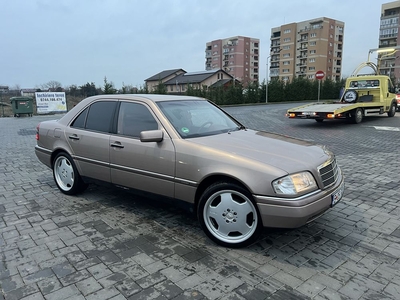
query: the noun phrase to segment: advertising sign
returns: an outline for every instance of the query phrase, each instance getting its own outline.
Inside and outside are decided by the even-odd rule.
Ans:
[[[36,99],[37,111],[38,114],[43,114],[55,112],[66,112],[67,110],[65,92],[36,92],[35,95]]]

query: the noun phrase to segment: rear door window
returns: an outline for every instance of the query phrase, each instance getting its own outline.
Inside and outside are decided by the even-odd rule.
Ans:
[[[115,113],[116,101],[100,101],[94,103],[88,108],[83,111],[74,121],[71,126],[77,128],[84,128],[88,130],[109,133],[111,132],[113,118]]]

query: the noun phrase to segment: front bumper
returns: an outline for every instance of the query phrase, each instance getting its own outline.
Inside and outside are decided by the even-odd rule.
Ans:
[[[339,192],[341,189],[341,195],[343,195],[344,183],[344,179],[341,175],[339,179],[334,185],[328,189],[319,191],[310,195],[306,195],[296,200],[285,200],[264,196],[254,195],[261,217],[264,227],[287,228],[295,228],[300,227],[314,220],[323,214],[327,210],[332,207],[332,196]],[[335,204],[341,200],[339,199]]]

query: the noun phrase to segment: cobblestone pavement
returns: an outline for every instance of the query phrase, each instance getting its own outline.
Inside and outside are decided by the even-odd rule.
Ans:
[[[288,120],[283,116],[289,104],[277,104],[225,108],[250,128],[267,130],[328,145],[337,155],[337,159],[346,176],[346,191],[342,201],[314,222],[296,230],[266,229],[257,244],[241,249],[230,249],[217,246],[208,240],[191,214],[140,195],[133,195],[122,190],[93,185],[79,197],[66,196],[57,190],[51,171],[39,162],[34,153],[36,123],[56,116],[41,116],[14,118],[0,118],[0,258],[0,299],[115,299],[318,299],[400,299],[400,114],[391,119],[386,116],[371,117],[357,125],[334,121],[319,123],[309,120]]]

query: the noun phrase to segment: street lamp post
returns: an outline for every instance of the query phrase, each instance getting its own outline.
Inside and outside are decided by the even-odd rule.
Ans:
[[[266,99],[265,103],[268,103],[268,77],[269,73],[268,64],[268,60],[269,60],[271,56],[269,56],[267,57],[266,68]]]
[[[0,100],[2,108],[2,113],[1,117],[4,117],[4,104],[2,98],[2,91],[0,91]]]
[[[269,80],[268,82],[269,73],[268,62],[271,57],[276,54],[279,54],[282,49],[283,48],[280,48],[272,53],[274,54],[267,57],[266,68],[266,99],[265,103],[268,103],[268,84]]]

